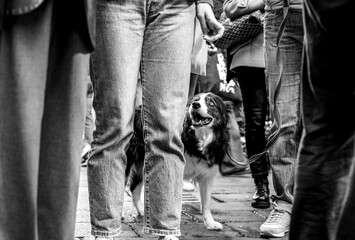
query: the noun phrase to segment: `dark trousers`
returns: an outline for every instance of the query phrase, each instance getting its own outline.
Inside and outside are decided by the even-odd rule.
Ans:
[[[348,0],[333,1],[329,0],[304,0],[304,10],[305,42],[303,64],[303,99],[304,133],[302,138],[296,177],[294,204],[291,219],[290,240],[312,240],[355,239],[355,231],[354,224],[355,220],[354,164],[355,119],[354,115],[355,103],[355,82],[352,77],[353,73],[353,61],[347,59],[354,56],[354,43],[347,23],[353,22],[354,1]]]
[[[267,95],[264,68],[246,67],[239,67],[234,69],[239,83],[242,95],[245,119],[245,127],[246,147],[248,158],[263,151],[266,143],[265,134],[265,124],[267,113]],[[267,177],[269,172],[270,166],[267,156],[265,154],[254,162],[249,165],[252,173],[253,178],[260,176],[261,177]]]
[[[70,240],[74,238],[75,222],[80,170],[80,155],[82,148],[82,139],[84,127],[86,85],[86,78],[88,74],[88,52],[78,34],[65,20],[66,16],[65,11],[58,11],[55,5],[61,2],[48,0],[30,13],[18,16],[6,17],[4,28],[1,32],[0,59],[0,201],[0,239],[27,240]]]

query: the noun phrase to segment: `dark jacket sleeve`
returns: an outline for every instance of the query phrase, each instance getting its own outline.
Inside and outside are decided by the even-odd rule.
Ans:
[[[63,14],[65,20],[62,22],[63,26],[72,27],[77,30],[84,43],[86,47],[88,52],[92,52],[95,46],[96,10],[96,0],[60,0],[54,2],[53,6],[55,11],[59,14]],[[22,15],[30,12],[35,10],[43,4],[47,0],[0,0],[0,30],[3,22],[3,18],[7,16]]]

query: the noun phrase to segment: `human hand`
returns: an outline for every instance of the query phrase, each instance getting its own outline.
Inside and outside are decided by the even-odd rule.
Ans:
[[[223,25],[216,19],[211,6],[207,3],[198,3],[197,6],[197,18],[198,18],[201,25],[201,28],[204,35],[204,39],[209,42],[212,42],[218,39],[223,35],[224,29]]]
[[[218,48],[216,48],[214,44],[211,42],[206,42],[206,43],[208,46],[208,55],[211,56],[212,56],[218,52]]]

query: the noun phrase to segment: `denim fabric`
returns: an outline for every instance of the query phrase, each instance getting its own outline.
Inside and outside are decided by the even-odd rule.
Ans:
[[[244,67],[236,67],[234,70],[238,79],[243,99],[243,104],[245,115],[245,132],[247,153],[248,157],[260,153],[264,150],[266,142],[265,135],[265,124],[267,113],[268,102],[266,87],[264,68]],[[250,167],[253,178],[260,176],[261,177],[267,177],[270,167],[269,161],[266,154],[265,154],[250,164]]]
[[[272,170],[274,187],[276,194],[272,197],[277,203],[278,207],[290,212],[292,208],[294,183],[294,177],[296,161],[300,138],[302,130],[300,105],[301,101],[300,91],[301,87],[301,67],[303,39],[303,29],[302,12],[289,10],[286,20],[285,29],[279,46],[279,56],[282,62],[283,68],[281,80],[280,90],[276,100],[276,106],[274,101],[275,90],[277,85],[280,72],[280,67],[277,61],[277,37],[280,26],[283,19],[283,10],[266,11],[264,26],[265,51],[266,71],[271,117],[275,120],[274,112],[276,107],[280,114],[280,134],[275,143],[269,150],[269,158]]]
[[[353,15],[354,1],[344,0],[335,2],[328,0],[320,1],[306,0],[304,5],[305,33],[305,40],[303,74],[303,87],[302,93],[304,98],[303,105],[305,133],[302,138],[299,157],[299,163],[297,169],[294,206],[291,221],[290,240],[306,239],[315,240],[349,240],[355,239],[354,218],[355,207],[354,176],[354,169],[355,117],[353,113],[355,106],[355,82],[349,78],[353,73],[353,62],[346,58],[355,54],[355,49],[353,40],[347,30],[347,24],[343,24],[352,21]]]
[[[96,114],[96,128],[92,145],[92,155],[88,162],[88,176],[92,234],[96,236],[118,236],[122,230],[121,217],[123,207],[125,169],[127,162],[126,153],[133,129],[133,118],[139,71],[141,71],[144,141],[146,145],[145,166],[145,209],[144,232],[156,235],[180,235],[183,172],[185,164],[181,139],[182,126],[189,88],[190,67],[195,15],[195,4],[193,0],[183,1],[178,0],[170,1],[122,0],[120,1],[98,1],[97,18],[97,48],[92,56],[91,67],[91,74],[94,90],[93,106]]]
[[[39,8],[25,15],[8,17],[5,25],[1,32],[0,59],[0,136],[1,140],[0,147],[0,240],[44,240],[48,239],[61,240],[74,239],[76,209],[79,183],[80,165],[79,160],[82,147],[82,139],[84,127],[86,78],[88,74],[89,54],[77,31],[67,25],[67,16],[57,8],[61,1],[47,0]]]

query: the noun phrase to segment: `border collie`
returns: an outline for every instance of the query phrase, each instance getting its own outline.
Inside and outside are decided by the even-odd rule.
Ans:
[[[221,223],[215,221],[211,213],[211,201],[212,187],[215,177],[219,170],[219,166],[227,150],[230,134],[227,125],[230,117],[232,106],[230,102],[225,102],[218,96],[212,93],[200,93],[193,97],[188,104],[183,126],[182,139],[185,148],[184,151],[186,162],[184,173],[184,179],[192,179],[199,187],[201,203],[201,208],[206,228],[213,230],[220,230],[223,228]],[[143,216],[144,210],[142,198],[143,181],[144,147],[141,114],[141,106],[136,111],[134,123],[134,134],[131,140],[127,153],[126,184],[126,190],[131,193],[133,203],[139,214]]]

